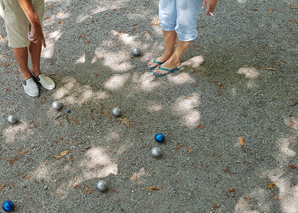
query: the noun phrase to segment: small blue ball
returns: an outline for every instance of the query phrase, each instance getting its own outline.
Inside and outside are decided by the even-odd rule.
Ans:
[[[165,136],[161,133],[159,133],[155,135],[155,140],[159,143],[160,143],[164,142],[165,138]]]
[[[70,113],[70,110],[68,109],[65,111],[68,113]]]
[[[4,211],[9,212],[10,212],[14,209],[14,205],[12,201],[8,200],[4,202],[2,207]]]

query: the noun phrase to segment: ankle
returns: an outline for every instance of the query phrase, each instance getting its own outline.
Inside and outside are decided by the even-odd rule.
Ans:
[[[38,76],[40,73],[41,75],[41,73],[40,69],[36,69],[32,68],[32,72],[34,76]]]

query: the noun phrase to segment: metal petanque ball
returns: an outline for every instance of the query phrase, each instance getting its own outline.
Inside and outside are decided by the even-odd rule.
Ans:
[[[60,110],[62,108],[62,104],[59,102],[54,101],[52,104],[52,107],[56,110]]]
[[[165,136],[161,133],[159,133],[155,135],[155,138],[156,142],[160,143],[164,142],[165,138]]]
[[[12,201],[8,200],[4,202],[2,206],[3,210],[7,212],[11,212],[14,208],[14,205]]]
[[[121,114],[121,112],[119,108],[117,107],[115,108],[113,108],[112,113],[115,117],[119,117]]]
[[[17,122],[17,118],[13,115],[9,115],[7,119],[9,123],[14,124]]]
[[[135,50],[134,48],[132,52],[134,56],[139,56],[141,52],[140,51],[139,49],[135,48]]]
[[[161,149],[157,147],[155,147],[151,149],[151,156],[156,158],[161,156],[163,153]]]
[[[97,189],[102,192],[107,190],[108,186],[107,188],[107,183],[105,181],[101,180],[97,183]]]

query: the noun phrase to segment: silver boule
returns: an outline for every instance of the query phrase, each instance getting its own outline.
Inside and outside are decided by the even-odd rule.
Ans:
[[[141,52],[140,51],[139,49],[135,48],[135,50],[134,48],[132,52],[134,56],[139,56]]]
[[[151,149],[151,156],[156,158],[161,156],[163,153],[161,149],[157,147],[155,147]]]
[[[107,183],[105,181],[101,180],[97,183],[97,189],[102,192],[107,190],[108,186],[107,188]]]
[[[121,111],[118,107],[114,107],[116,108],[113,108],[112,113],[114,116],[119,117],[121,115]]]
[[[14,124],[17,122],[17,118],[13,115],[9,115],[7,119],[9,123]]]
[[[52,103],[52,107],[56,110],[60,110],[62,108],[62,104],[59,102],[55,101]]]

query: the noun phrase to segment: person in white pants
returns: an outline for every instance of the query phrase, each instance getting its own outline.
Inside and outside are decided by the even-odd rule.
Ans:
[[[218,0],[159,0],[159,17],[160,25],[163,31],[164,40],[165,44],[165,50],[164,54],[154,59],[152,59],[148,62],[147,66],[152,72],[156,76],[164,76],[173,72],[180,68],[180,58],[186,50],[192,41],[198,36],[197,27],[197,22],[198,16],[201,10],[207,6],[207,10],[206,15],[211,16],[212,12],[215,10]],[[175,45],[177,37],[178,37],[177,45],[175,50]]]

